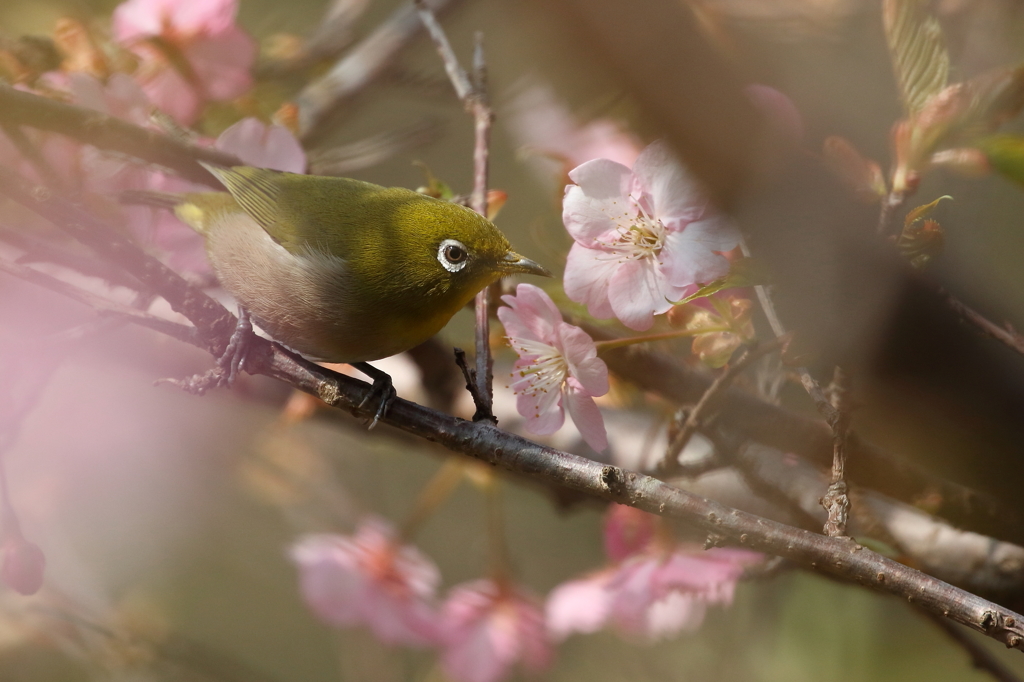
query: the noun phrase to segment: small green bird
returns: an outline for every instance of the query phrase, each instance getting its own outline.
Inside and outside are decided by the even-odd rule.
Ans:
[[[470,209],[402,188],[388,188],[348,178],[310,176],[249,167],[225,168],[206,166],[229,191],[162,195],[136,192],[124,200],[173,207],[176,215],[204,237],[210,263],[221,284],[271,337],[312,360],[352,364],[374,379],[374,386],[392,391],[389,376],[364,363],[411,349],[436,333],[482,289],[503,276],[520,273],[551,276],[545,268],[513,251],[507,239],[491,222]],[[377,417],[386,409],[386,395]]]

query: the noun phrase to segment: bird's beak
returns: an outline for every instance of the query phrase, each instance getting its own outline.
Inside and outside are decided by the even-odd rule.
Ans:
[[[506,274],[523,273],[549,277],[553,276],[551,272],[533,260],[528,259],[513,251],[509,251],[500,263],[500,267]]]

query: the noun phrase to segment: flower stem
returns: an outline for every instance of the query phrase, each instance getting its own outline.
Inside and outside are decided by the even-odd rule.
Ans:
[[[734,331],[726,325],[720,327],[706,327],[698,329],[690,329],[646,335],[613,339],[595,342],[598,353],[619,348],[648,342],[688,337],[709,333]]]
[[[422,489],[407,517],[401,528],[400,536],[405,542],[412,539],[426,520],[430,517],[435,510],[449,498],[462,480],[464,475],[464,462],[455,457],[449,457]]]
[[[501,585],[506,583],[509,578],[509,564],[507,543],[505,531],[501,482],[499,478],[490,471],[490,475],[485,490],[487,510],[487,529],[490,573],[495,583]]]

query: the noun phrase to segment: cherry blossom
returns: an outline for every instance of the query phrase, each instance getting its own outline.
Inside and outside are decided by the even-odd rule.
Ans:
[[[249,71],[256,57],[256,45],[252,38],[236,25],[237,0],[128,0],[116,8],[113,15],[113,32],[116,39],[130,48],[141,60],[135,76],[151,100],[163,111],[186,126],[196,121],[205,102],[231,99],[247,92],[252,82]]]
[[[604,528],[604,546],[606,554],[612,562],[619,562],[645,549],[654,540],[657,527],[657,518],[650,513],[625,505],[611,503],[606,514]]]
[[[508,108],[508,114],[504,119],[511,133],[534,157],[557,162],[556,175],[562,180],[570,169],[592,159],[604,158],[628,165],[634,163],[642,146],[634,136],[614,120],[599,118],[582,124],[557,96],[549,85],[528,81],[514,96]]]
[[[561,585],[550,593],[546,607],[548,627],[554,637],[561,640],[573,633],[591,633],[610,626],[624,636],[651,642],[671,637],[682,631],[694,630],[702,624],[707,605],[731,603],[735,586],[745,566],[760,560],[762,555],[742,550],[728,549],[703,550],[680,545],[668,551],[656,546],[628,558],[623,562]]]
[[[502,300],[509,306],[498,309],[497,314],[505,328],[509,343],[520,356],[514,365],[512,388],[517,395],[517,410],[526,420],[526,429],[537,434],[552,434],[564,424],[564,408],[568,411],[584,440],[595,450],[602,451],[608,446],[603,418],[593,398],[607,393],[609,389],[607,365],[597,357],[594,341],[580,328],[564,322],[558,309],[548,295],[536,286],[523,283],[518,285],[516,295],[505,295]]]
[[[26,540],[18,531],[10,534],[0,547],[0,581],[7,585],[19,593],[25,595],[30,595],[35,593],[42,587],[46,561],[42,550],[35,544]]]
[[[739,233],[728,221],[712,212],[697,183],[679,163],[664,142],[655,142],[642,151],[632,169],[608,159],[589,160],[568,174],[575,184],[567,186],[563,204],[563,222],[575,241],[569,254],[564,279],[565,290],[571,300],[586,304],[591,314],[599,318],[616,317],[631,329],[646,330],[653,325],[653,316],[668,311],[690,284],[708,282],[728,273],[728,261],[720,253],[738,245]]]
[[[299,142],[286,127],[264,123],[252,117],[241,120],[222,132],[212,146],[219,150],[232,153],[247,165],[304,174],[307,164],[306,155]],[[169,254],[169,264],[177,269],[204,274],[210,271],[202,237],[185,225],[170,211],[147,209],[147,216],[135,221],[141,231],[148,234],[149,239]],[[210,191],[209,187],[186,181],[177,176],[163,173],[151,173],[147,188],[155,191],[174,193]]]
[[[417,646],[436,644],[438,616],[433,601],[441,577],[435,564],[413,546],[400,544],[393,529],[383,520],[371,518],[362,523],[354,536],[315,534],[303,536],[291,549],[290,556],[299,568],[300,591],[309,608],[326,623],[339,627],[365,625],[384,643]]]
[[[550,665],[553,657],[553,650],[546,631],[543,611],[537,601],[525,592],[509,584],[488,580],[481,580],[453,587],[442,609],[443,636],[441,662],[446,674],[457,682],[496,682],[507,676],[516,662],[521,662],[526,669],[533,672],[542,671]]]

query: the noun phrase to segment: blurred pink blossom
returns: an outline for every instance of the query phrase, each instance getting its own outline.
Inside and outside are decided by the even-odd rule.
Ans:
[[[673,156],[666,143],[658,141],[645,148],[632,168],[603,158],[584,163],[569,173],[575,184],[567,186],[563,206],[563,222],[575,241],[569,254],[564,277],[565,290],[570,299],[587,305],[591,314],[599,318],[616,317],[631,329],[646,330],[653,325],[653,316],[668,311],[690,284],[709,282],[728,273],[728,260],[718,252],[730,250],[738,244],[739,232],[725,219],[712,213],[698,184]]]
[[[441,662],[446,675],[459,682],[497,682],[510,674],[515,663],[520,661],[527,670],[534,672],[542,671],[550,665],[553,657],[553,650],[546,631],[543,612],[537,600],[513,586],[489,580],[481,580],[457,586],[452,589],[442,609],[443,637]]]
[[[611,503],[606,513],[604,527],[604,546],[606,554],[611,561],[617,563],[646,549],[654,539],[657,526],[657,517],[647,512],[625,505]]]
[[[39,591],[43,583],[46,560],[42,551],[37,545],[26,540],[19,532],[10,534],[0,547],[0,580],[15,591],[23,595],[30,595]]]
[[[127,0],[116,8],[113,15],[113,32],[116,39],[130,48],[142,60],[135,75],[144,90],[157,107],[186,126],[195,123],[205,102],[232,99],[247,91],[253,82],[249,71],[255,60],[256,45],[253,39],[236,25],[237,0]]]
[[[694,630],[702,623],[707,605],[731,603],[735,586],[745,566],[761,560],[761,554],[735,549],[713,549],[705,551],[691,547],[678,546],[669,551],[653,546],[647,551],[633,555],[621,563],[561,585],[549,594],[546,609],[548,627],[554,637],[561,640],[573,633],[592,633],[611,625],[621,634],[650,642],[668,638],[686,630]]]
[[[412,545],[400,545],[393,528],[381,519],[369,518],[362,523],[354,536],[323,534],[305,535],[290,549],[290,556],[299,568],[300,590],[307,605],[320,619],[333,626],[366,625],[379,640],[388,644],[423,646],[436,643],[438,618],[433,599],[441,577],[436,565]]]
[[[792,143],[799,143],[803,137],[804,126],[802,116],[793,101],[786,95],[777,89],[761,84],[750,84],[744,88],[744,92],[757,109],[763,114],[774,131]]]
[[[255,118],[250,117],[241,120],[224,131],[212,144],[214,148],[231,153],[248,165],[304,174],[307,164],[305,152],[296,137],[286,128],[273,124],[266,124]],[[171,266],[181,270],[199,273],[209,272],[203,238],[178,220],[174,214],[165,210],[145,209],[149,216],[136,221],[140,231],[149,234],[149,239],[170,255],[168,261]],[[210,187],[188,182],[176,176],[163,173],[151,173],[147,189],[172,193],[212,191]],[[209,140],[200,144],[210,145]]]
[[[562,176],[572,168],[592,159],[606,158],[628,166],[633,164],[640,152],[642,146],[637,138],[616,122],[606,119],[597,119],[581,124],[546,84],[532,84],[523,88],[513,97],[504,120],[515,138],[529,150],[535,150],[545,156],[560,161],[564,167],[558,174]]]
[[[509,343],[520,356],[514,365],[512,388],[517,393],[517,410],[526,419],[526,429],[538,434],[549,434],[558,430],[564,422],[564,404],[585,441],[598,452],[607,448],[607,436],[602,416],[593,398],[606,394],[609,390],[607,365],[598,358],[594,341],[580,328],[564,322],[559,311],[549,296],[536,286],[523,283],[518,285],[516,296],[506,295],[502,300],[509,306],[499,308],[497,314],[505,328]]]

